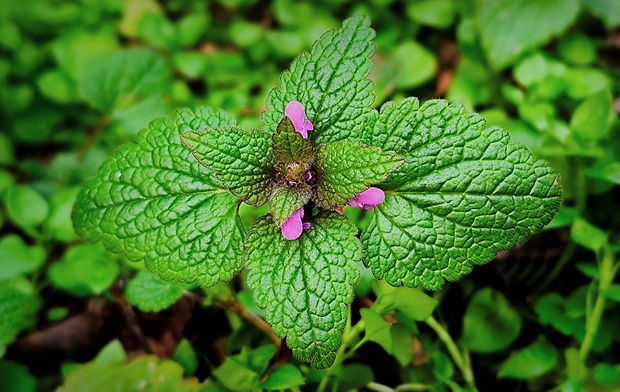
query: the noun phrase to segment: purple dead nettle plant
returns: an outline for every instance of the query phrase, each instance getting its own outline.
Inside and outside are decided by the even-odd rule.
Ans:
[[[207,287],[230,280],[245,269],[244,284],[278,337],[285,338],[295,357],[317,368],[329,367],[344,350],[340,350],[361,268],[366,268],[389,285],[436,290],[470,272],[474,265],[491,262],[498,251],[513,247],[547,224],[559,209],[561,192],[557,175],[547,162],[536,159],[524,146],[512,143],[507,132],[499,127],[487,127],[482,116],[466,111],[463,106],[438,99],[422,103],[414,97],[374,107],[373,83],[368,79],[372,66],[375,33],[367,17],[357,16],[344,20],[342,28],[325,33],[309,51],[300,54],[267,97],[260,129],[245,130],[226,112],[204,107],[179,109],[173,116],[154,120],[138,136],[136,142],[124,146],[101,166],[97,176],[81,189],[72,215],[76,232],[85,239],[102,242],[110,251],[122,253],[128,260],[143,261],[147,269],[164,278]],[[242,202],[252,207],[269,206],[269,212],[246,228],[239,213]],[[366,210],[366,224],[361,228],[345,214],[345,206]]]

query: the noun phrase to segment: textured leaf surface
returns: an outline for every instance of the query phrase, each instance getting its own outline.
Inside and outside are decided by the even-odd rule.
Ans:
[[[276,131],[273,135],[272,139],[273,153],[274,158],[278,163],[287,164],[292,162],[305,163],[311,163],[314,157],[311,140],[302,138],[300,133],[296,132],[290,119],[286,116],[278,126]]]
[[[493,66],[500,69],[508,65],[518,58],[518,56],[528,50],[545,43],[552,37],[562,33],[577,17],[580,7],[580,0],[516,0],[512,1],[476,0],[475,21],[481,37],[482,45],[488,58]]]
[[[224,113],[203,108],[195,110],[180,110],[174,119],[166,118],[153,121],[148,128],[139,134],[137,142],[121,147],[114,158],[107,160],[101,167],[97,176],[84,187],[78,196],[73,216],[76,233],[92,242],[102,240],[108,250],[122,253],[133,261],[144,260],[147,269],[167,280],[174,279],[189,283],[196,281],[199,285],[210,286],[221,280],[228,280],[241,269],[242,239],[242,225],[236,213],[237,198],[221,188],[213,177],[180,142],[179,130],[235,125],[234,119]]]
[[[389,173],[395,170],[403,164],[402,159],[393,153],[384,152],[379,149],[360,145],[346,141],[342,141],[318,146],[317,151],[317,172],[318,182],[315,196],[317,204],[326,209],[330,209],[338,205],[343,205],[357,194],[367,189],[370,184],[380,183],[387,177]]]
[[[273,190],[269,200],[270,210],[274,221],[278,226],[282,226],[287,219],[297,210],[303,207],[308,201],[310,197],[309,193],[300,192],[284,187],[278,187]]]
[[[237,127],[223,127],[221,128],[209,128],[205,130],[186,132],[182,134],[182,142],[204,166],[212,170],[216,175],[234,195],[244,199],[248,204],[261,205],[266,203],[268,195],[268,188],[271,178],[270,171],[273,167],[273,160],[271,152],[271,136],[259,130],[246,131]]]
[[[557,176],[546,162],[535,159],[525,147],[510,143],[508,133],[497,127],[485,128],[484,120],[477,114],[465,112],[461,105],[449,105],[443,100],[429,101],[421,107],[416,99],[407,99],[397,106],[393,102],[384,105],[374,127],[361,135],[364,142],[404,155],[406,163],[391,176],[385,201],[377,207],[377,211],[361,237],[367,264],[378,278],[383,278],[392,285],[423,286],[428,289],[440,289],[445,279],[453,281],[470,272],[474,264],[483,264],[493,259],[497,251],[511,248],[548,223],[559,208],[561,191]]]
[[[183,289],[174,283],[162,281],[159,277],[149,272],[141,271],[128,283],[126,293],[127,299],[131,305],[137,306],[140,310],[148,312],[160,311],[167,308],[176,302],[183,295]]]
[[[265,309],[266,318],[277,335],[284,338],[296,357],[318,368],[326,368],[333,363],[336,351],[342,343],[342,333],[347,321],[349,305],[353,297],[353,287],[359,278],[359,270],[356,264],[361,258],[361,248],[356,236],[357,230],[346,218],[330,212],[312,220],[312,228],[304,232],[298,240],[286,241],[270,218],[264,218],[256,222],[247,238],[245,262],[249,271],[247,279],[249,287],[253,289],[255,303]]]
[[[40,305],[40,300],[30,283],[24,280],[23,282],[17,281],[3,281],[0,290],[0,353],[4,352],[4,346],[12,342],[21,331],[34,325],[37,319],[36,315]]]
[[[304,52],[294,60],[289,71],[284,72],[281,77],[279,87],[272,90],[266,100],[267,111],[263,115],[263,121],[266,131],[273,132],[283,117],[286,105],[293,100],[301,102],[304,106],[307,118],[313,122],[315,130],[310,133],[310,138],[321,143],[340,140],[350,137],[357,137],[355,132],[365,125],[372,117],[373,85],[371,81],[366,79],[372,67],[371,57],[375,49],[373,41],[376,33],[370,27],[370,19],[363,16],[355,16],[344,21],[342,29],[329,31],[314,44],[310,53]]]

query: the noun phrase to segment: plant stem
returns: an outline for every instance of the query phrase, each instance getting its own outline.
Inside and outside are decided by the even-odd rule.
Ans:
[[[460,370],[466,382],[473,391],[477,391],[475,384],[473,372],[469,363],[469,361],[461,352],[446,329],[432,316],[431,316],[425,321],[428,326],[432,328],[447,348],[454,362]]]
[[[277,347],[280,347],[282,340],[274,334],[273,330],[269,324],[260,317],[250,310],[234,299],[231,299],[227,301],[215,301],[214,305],[223,309],[233,312],[251,323],[260,330],[275,343]]]
[[[617,269],[614,265],[613,256],[613,252],[608,245],[603,248],[601,259],[599,266],[599,282],[596,300],[592,309],[587,315],[586,322],[586,329],[585,336],[579,351],[580,359],[585,362],[587,358],[599,328],[601,319],[603,314],[606,300],[605,293],[614,280]]]

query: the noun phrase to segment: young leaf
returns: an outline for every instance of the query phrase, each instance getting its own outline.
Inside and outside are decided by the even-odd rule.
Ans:
[[[318,183],[315,196],[317,204],[326,209],[331,209],[339,205],[343,205],[357,194],[367,189],[369,185],[382,182],[389,174],[403,164],[402,159],[395,154],[382,151],[379,149],[360,145],[346,141],[339,141],[318,146],[316,163]]]
[[[476,0],[475,5],[475,23],[481,37],[481,43],[491,64],[498,69],[504,68],[517,58],[522,53],[537,46],[545,43],[552,37],[561,33],[574,21],[578,14],[580,6],[579,0],[550,0],[544,1],[532,0],[499,1],[489,0]]]
[[[30,327],[35,324],[37,319],[36,315],[41,302],[39,297],[30,283],[24,279],[24,282],[16,281],[3,281],[0,287],[0,353],[3,353],[6,344],[12,343],[16,336],[23,330]]]
[[[13,185],[8,188],[5,203],[8,217],[17,225],[24,228],[32,228],[43,223],[49,212],[49,207],[48,203],[40,194],[30,187],[23,185]]]
[[[371,341],[375,342],[382,346],[388,353],[391,353],[393,344],[390,330],[392,325],[388,322],[380,315],[370,309],[364,308],[360,310],[360,316],[364,322],[365,330],[365,337]]]
[[[27,367],[19,363],[11,361],[4,360],[0,362],[0,380],[2,380],[2,386],[3,390],[8,392],[12,391],[27,392],[33,392],[37,391],[37,380],[29,371]]]
[[[49,281],[56,287],[77,296],[84,296],[99,295],[109,288],[116,279],[119,272],[119,266],[115,259],[99,245],[89,244],[79,244],[69,248],[60,260],[52,264],[47,271]],[[84,271],[90,271],[85,274]]]
[[[117,52],[98,60],[85,69],[80,78],[78,86],[80,95],[93,107],[104,111],[112,111],[133,106],[154,96],[162,95],[170,83],[170,70],[165,57],[152,50],[142,49],[131,49]]]
[[[608,89],[604,89],[588,97],[576,108],[571,118],[570,125],[571,129],[580,140],[589,141],[596,141],[608,136],[615,115],[614,110],[614,99]]]
[[[259,384],[259,388],[267,390],[281,390],[296,387],[305,384],[304,377],[298,368],[291,364],[286,364],[276,367],[269,375],[267,379]]]
[[[2,260],[2,267],[0,270],[0,281],[7,280],[16,276],[32,272],[41,267],[45,260],[46,256],[45,248],[39,245],[29,246],[18,235],[10,234],[0,238],[0,260]]]
[[[245,262],[249,271],[247,278],[248,286],[254,290],[254,302],[265,311],[267,321],[271,324],[276,335],[284,338],[296,357],[316,368],[325,368],[331,365],[342,342],[342,332],[346,324],[348,313],[347,308],[353,297],[353,287],[359,279],[358,261],[361,257],[361,248],[356,236],[357,228],[345,218],[334,213],[327,213],[312,219],[312,227],[297,240],[287,241],[270,218],[263,218],[257,221],[251,230],[246,242]]]
[[[370,18],[363,16],[355,16],[344,21],[342,29],[329,31],[314,44],[311,53],[304,52],[293,61],[290,70],[282,74],[279,87],[272,90],[266,100],[267,110],[262,117],[266,132],[273,132],[283,117],[286,105],[293,100],[301,102],[305,108],[307,118],[313,122],[315,128],[310,137],[318,143],[332,142],[356,136],[355,131],[360,129],[372,118],[373,88],[372,82],[366,79],[372,67],[371,57],[375,49],[373,41],[376,33],[370,27]]]
[[[237,198],[222,189],[217,182],[180,142],[179,130],[237,125],[232,117],[209,109],[184,110],[177,113],[174,119],[166,118],[156,120],[138,135],[137,142],[121,147],[116,156],[106,161],[99,170],[98,176],[88,183],[79,194],[73,213],[74,226],[80,236],[91,241],[102,240],[108,250],[122,253],[132,261],[144,260],[147,269],[168,280],[175,278],[183,282],[211,286],[219,280],[228,280],[240,270],[243,235],[242,224],[236,213]]]
[[[548,372],[557,364],[559,357],[558,353],[554,346],[544,340],[539,340],[526,347],[515,352],[501,365],[498,373],[498,377],[503,378],[511,378],[523,380],[530,380],[540,376]]]
[[[243,199],[247,203],[253,205],[264,205],[267,201],[268,189],[271,179],[270,171],[273,166],[273,160],[271,152],[271,136],[259,130],[246,131],[237,127],[223,127],[221,128],[209,128],[205,130],[185,132],[181,136],[182,142],[193,154],[196,159],[215,174],[230,190],[232,194]]]
[[[300,192],[284,187],[275,187],[269,199],[270,211],[274,221],[277,226],[282,226],[291,215],[297,210],[303,207],[308,201],[310,197],[310,193]]]
[[[148,312],[156,312],[168,308],[178,300],[183,294],[183,289],[174,283],[162,281],[160,278],[153,274],[145,271],[141,271],[128,283],[126,293],[127,299],[130,304],[137,306],[140,310]]]
[[[506,297],[500,292],[494,291],[490,288],[483,288],[474,295],[466,310],[463,321],[463,343],[472,351],[480,353],[489,353],[498,351],[503,349],[510,345],[519,335],[521,331],[521,320],[519,314],[512,306]]]
[[[546,162],[535,159],[525,147],[510,143],[508,133],[497,127],[485,128],[483,119],[477,114],[465,112],[462,106],[448,103],[442,100],[430,100],[420,107],[418,100],[410,97],[397,106],[393,102],[384,105],[374,127],[363,133],[361,141],[405,156],[405,164],[390,176],[388,181],[385,202],[379,205],[373,218],[363,232],[361,237],[366,263],[378,279],[384,278],[390,285],[423,286],[428,289],[440,289],[445,279],[453,281],[470,272],[474,264],[483,264],[493,259],[498,250],[508,249],[526,240],[528,236],[548,223],[559,208],[561,191],[557,176]]]
[[[272,137],[273,155],[275,160],[281,164],[288,164],[293,162],[302,163],[312,163],[314,156],[312,148],[312,144],[309,139],[304,139],[300,133],[296,132],[291,121],[288,117],[284,117],[277,127],[276,131]]]

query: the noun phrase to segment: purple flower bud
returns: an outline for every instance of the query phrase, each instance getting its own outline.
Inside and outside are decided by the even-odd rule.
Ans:
[[[314,129],[313,123],[309,120],[305,118],[305,111],[303,106],[300,102],[296,101],[290,101],[285,110],[285,114],[291,121],[294,127],[295,131],[301,134],[304,139],[308,139],[308,132]]]
[[[352,207],[359,208],[366,210],[369,210],[373,208],[377,205],[382,203],[385,199],[385,193],[380,189],[375,187],[371,187],[364,191],[358,194],[346,204]]]
[[[282,235],[288,240],[294,240],[300,237],[303,231],[304,230],[308,230],[312,227],[310,222],[301,223],[304,216],[304,209],[300,208],[293,213],[286,221],[281,227]]]

